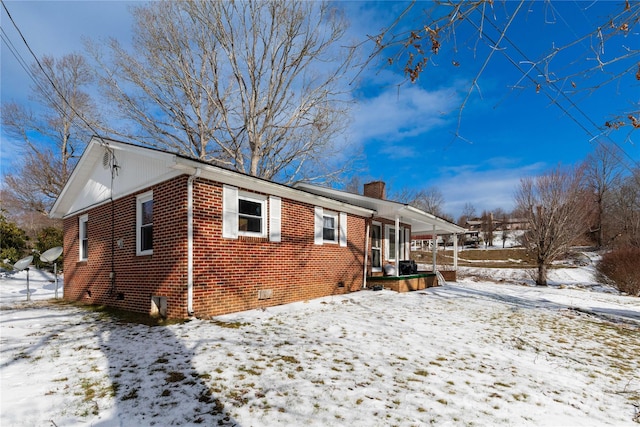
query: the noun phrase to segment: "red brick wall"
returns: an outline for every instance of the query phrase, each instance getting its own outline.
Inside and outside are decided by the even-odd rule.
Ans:
[[[268,238],[254,238],[222,239],[222,184],[198,178],[194,183],[194,310],[196,316],[203,317],[293,302],[356,290],[362,285],[365,218],[348,215],[347,248],[336,244],[314,245],[314,206],[282,198],[282,242],[270,242]],[[154,211],[153,216],[154,249],[151,256],[136,256],[136,196],[151,189],[114,201],[115,244],[114,255],[115,284],[111,284],[111,202],[65,220],[65,299],[103,304],[138,312],[149,312],[152,296],[167,296],[168,317],[187,317],[187,175],[153,186]],[[89,256],[87,262],[78,262],[78,216],[88,212]],[[271,299],[258,300],[258,290],[273,291]],[[120,238],[124,244],[121,249],[116,244]]]
[[[197,316],[214,315],[288,303],[356,290],[362,286],[363,273],[365,218],[348,215],[347,234],[347,247],[341,247],[337,244],[314,245],[314,206],[282,198],[281,232],[282,242],[270,242],[268,238],[242,237],[235,239],[222,239],[222,186],[217,183],[200,179],[194,183],[194,245],[197,249],[194,258],[194,309]],[[258,300],[258,290],[273,290],[271,299]]]
[[[112,204],[108,203],[66,219],[64,225],[65,268],[65,280],[64,295],[66,300],[81,301],[93,304],[102,304],[137,312],[149,312],[151,305],[151,296],[159,295],[167,297],[168,315],[172,317],[184,317],[186,309],[186,290],[187,178],[183,176],[153,187],[154,205],[153,222],[153,256],[136,256],[136,196],[150,189],[113,201],[114,234],[113,259],[115,278],[113,284],[110,278],[112,246]],[[86,262],[78,262],[78,216],[88,212],[88,258]],[[124,243],[121,249],[117,244],[118,239]]]

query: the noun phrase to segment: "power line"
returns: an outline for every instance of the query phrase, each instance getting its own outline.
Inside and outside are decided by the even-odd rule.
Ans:
[[[603,134],[596,135],[546,91],[543,91],[550,101],[563,111],[564,113],[591,137],[591,141],[595,141],[608,151],[628,170],[633,174],[633,170],[614,153],[609,150],[603,143],[597,140],[598,137],[603,136]],[[501,34],[501,38],[507,41],[528,63],[533,65],[534,69],[542,75],[545,75],[544,70],[541,70],[538,63],[530,60],[526,54],[491,20],[487,20],[493,28]],[[550,81],[549,84],[555,91],[559,95],[581,114],[594,128],[598,129],[598,125],[567,95],[565,91],[558,87],[555,82]],[[522,73],[524,77],[530,80],[535,84],[537,83],[516,61],[507,54],[505,50],[501,50],[504,57]],[[640,169],[640,164],[617,143],[607,136],[607,139],[617,147],[636,167]],[[469,22],[491,43],[495,46],[497,46],[495,42],[489,34],[469,18]]]
[[[39,59],[30,46],[22,32],[14,20],[7,7],[4,0],[0,0],[5,11],[11,22],[21,38],[24,44],[35,61],[39,69],[53,87],[55,91],[64,102],[71,110],[104,144],[108,146],[102,137],[99,136],[99,132],[79,113],[57,86],[53,80],[45,70]],[[55,99],[51,99],[47,94],[47,91],[36,80],[31,71],[27,71],[26,63],[10,40],[5,42],[10,48],[15,57],[16,54],[21,58],[17,60],[30,77],[38,86],[45,95],[53,104],[57,105],[62,114],[67,115],[65,111],[58,103]],[[8,38],[3,29],[3,34]],[[72,119],[71,117],[67,117],[68,119]]]

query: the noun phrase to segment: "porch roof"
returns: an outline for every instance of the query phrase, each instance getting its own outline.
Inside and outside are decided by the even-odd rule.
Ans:
[[[308,192],[366,208],[371,210],[376,211],[376,216],[394,221],[399,216],[400,221],[411,225],[412,233],[426,233],[447,234],[462,233],[467,230],[455,224],[407,204],[388,200],[379,199],[334,189],[305,183],[299,183],[294,187]]]

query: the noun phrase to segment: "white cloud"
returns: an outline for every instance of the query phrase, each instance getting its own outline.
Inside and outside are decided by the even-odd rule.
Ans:
[[[457,219],[466,203],[473,205],[478,215],[484,210],[493,210],[497,208],[501,208],[508,212],[514,208],[514,196],[521,178],[541,173],[549,166],[545,163],[539,162],[521,166],[514,163],[518,160],[495,157],[487,160],[481,164],[466,164],[443,169],[437,180],[431,181],[424,187],[433,185],[440,190],[444,196],[445,202],[444,211],[450,213]]]
[[[353,113],[354,120],[349,132],[354,140],[363,143],[375,140],[382,140],[393,143],[404,139],[422,135],[437,127],[444,125],[447,121],[447,114],[455,108],[459,101],[456,91],[452,89],[441,89],[433,91],[429,91],[417,86],[407,84],[398,87],[388,88],[375,96],[362,98],[355,106]]]

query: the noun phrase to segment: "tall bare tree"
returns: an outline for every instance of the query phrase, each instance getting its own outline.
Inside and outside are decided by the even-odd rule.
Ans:
[[[354,51],[344,40],[347,24],[337,6],[318,2],[278,1],[218,1],[198,0],[188,2],[166,1],[152,2],[135,9],[133,52],[129,52],[115,40],[109,42],[110,58],[102,56],[97,48],[92,50],[107,72],[101,78],[106,94],[131,127],[111,132],[148,144],[168,148],[252,175],[283,182],[324,177],[338,173],[330,161],[337,151],[336,142],[345,125],[349,104],[343,77],[350,72]]]
[[[594,230],[595,228],[597,246],[602,247],[606,237],[605,228],[608,224],[609,209],[611,204],[610,195],[611,191],[616,187],[620,185],[619,181],[621,177],[622,167],[621,159],[623,155],[621,151],[616,145],[608,143],[602,143],[597,145],[593,152],[588,155],[585,161],[585,176],[587,188],[593,196],[595,207]]]
[[[443,210],[443,206],[445,201],[444,197],[441,191],[435,187],[428,187],[424,189],[418,190],[414,196],[411,202],[412,205],[424,211],[443,218],[446,215]]]
[[[629,176],[624,177],[621,181],[620,185],[614,188],[611,195],[612,202],[611,211],[612,220],[610,228],[610,236],[607,240],[607,246],[612,246],[616,247],[628,245],[638,247],[640,247],[640,169],[636,168]]]
[[[587,214],[584,190],[582,186],[583,172],[582,168],[572,169],[562,169],[558,167],[545,175],[534,178],[522,178],[516,193],[515,200],[518,211],[523,212],[529,224],[529,228],[523,237],[523,244],[535,253],[537,264],[537,275],[536,284],[540,286],[547,286],[547,270],[550,264],[566,251],[586,231],[584,219]]]
[[[57,60],[52,57],[45,57],[30,67],[34,82],[32,89],[32,99],[39,107],[37,115],[29,107],[13,102],[2,104],[2,119],[3,131],[20,145],[18,150],[22,157],[21,163],[15,165],[16,171],[5,176],[5,191],[3,195],[11,206],[18,207],[26,211],[35,211],[46,215],[49,209],[62,189],[91,133],[91,123],[96,124],[97,109],[88,92],[94,81],[92,70],[83,56],[76,54],[69,54]]]

